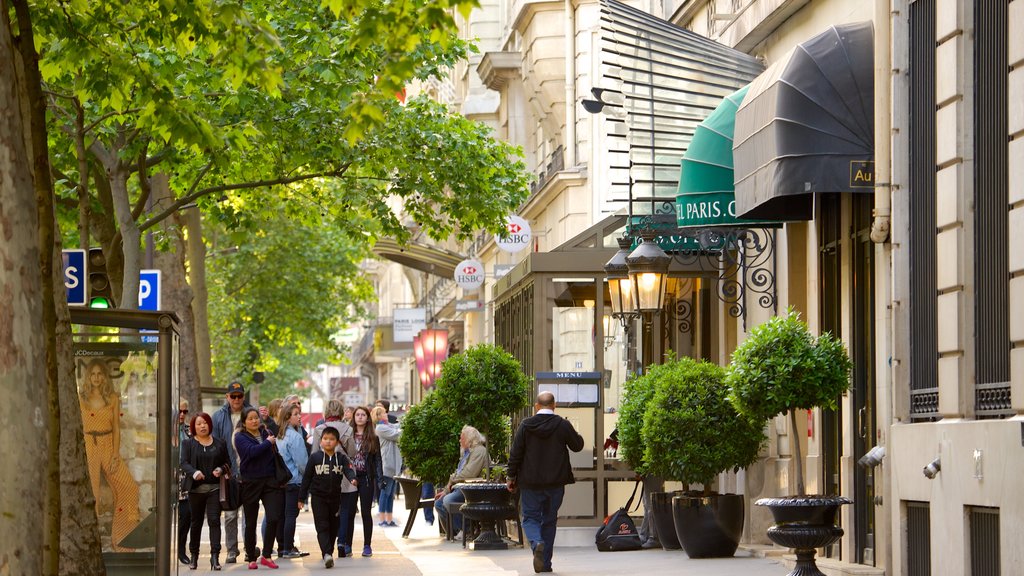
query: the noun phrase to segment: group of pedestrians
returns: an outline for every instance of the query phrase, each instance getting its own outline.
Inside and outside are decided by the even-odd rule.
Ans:
[[[373,502],[379,501],[380,526],[394,526],[392,511],[397,476],[403,466],[397,442],[402,431],[388,411],[386,401],[379,401],[373,409],[361,406],[350,411],[338,400],[328,401],[324,419],[310,435],[301,424],[301,406],[297,396],[289,396],[267,408],[255,408],[246,403],[244,385],[233,381],[228,387],[225,404],[211,416],[201,411],[188,420],[188,404],[183,399],[179,409],[177,442],[182,450],[180,462],[178,558],[193,569],[198,568],[200,540],[204,518],[209,528],[211,569],[220,570],[222,514],[227,552],[226,564],[239,561],[238,509],[223,508],[221,495],[232,475],[239,484],[244,560],[250,569],[279,567],[272,557],[276,541],[278,558],[297,558],[308,555],[294,546],[295,527],[298,514],[310,498],[325,568],[333,566],[335,545],[339,559],[351,555],[356,514],[361,512],[363,529],[363,557],[372,556]],[[278,455],[291,474],[291,479],[282,486],[276,471]],[[263,505],[262,547],[256,548],[259,506]]]
[[[203,519],[209,526],[211,569],[220,571],[222,495],[218,493],[232,474],[240,481],[245,557],[249,569],[279,568],[271,556],[277,539],[279,557],[290,558],[306,555],[294,547],[295,519],[309,498],[324,566],[333,568],[335,547],[338,559],[351,555],[356,513],[362,513],[364,557],[372,556],[373,502],[378,500],[379,526],[394,526],[393,511],[397,475],[402,471],[402,458],[397,444],[402,430],[381,400],[372,408],[361,406],[354,409],[349,420],[341,400],[328,401],[324,418],[309,438],[301,424],[301,411],[297,398],[283,400],[273,431],[266,423],[267,416],[245,402],[242,383],[230,383],[225,404],[212,416],[200,411],[185,425],[189,405],[183,401],[179,410],[177,441],[181,448],[179,505],[187,500],[189,513],[179,511],[179,521],[190,526],[188,554],[184,554],[185,534],[179,527],[179,560],[197,568]],[[534,572],[550,572],[557,518],[566,485],[574,482],[567,450],[581,451],[584,440],[568,421],[555,415],[555,396],[549,392],[540,392],[535,401],[536,414],[520,423],[513,440],[508,467],[508,490],[519,491],[524,533],[531,546]],[[460,461],[445,486],[435,493],[435,511],[448,531],[462,525],[459,514],[448,515],[449,505],[466,500],[456,486],[466,480],[480,477],[489,460],[483,436],[474,427],[464,426],[460,434]],[[238,561],[237,510],[223,510],[228,564]],[[284,487],[276,478],[276,454],[280,455],[293,477]],[[258,514],[261,503],[265,511],[262,549],[256,549]]]

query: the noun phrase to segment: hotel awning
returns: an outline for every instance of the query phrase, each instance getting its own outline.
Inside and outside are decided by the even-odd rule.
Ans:
[[[379,256],[411,268],[450,279],[454,277],[455,267],[466,257],[461,255],[441,249],[413,242],[403,245],[391,239],[379,239],[371,250]]]
[[[736,113],[734,138],[735,192],[738,215],[744,218],[783,220],[807,220],[813,218],[813,200],[816,193],[874,191],[874,125],[873,32],[871,22],[835,26],[796,47],[787,57],[774,64],[751,83],[749,91]]]

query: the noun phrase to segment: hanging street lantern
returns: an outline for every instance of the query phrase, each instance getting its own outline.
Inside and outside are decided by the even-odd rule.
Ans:
[[[424,351],[420,336],[417,334],[413,339],[413,346],[416,370],[421,386],[428,389],[432,383],[428,372],[427,371]]]
[[[604,267],[608,282],[611,301],[612,317],[619,319],[625,329],[639,314],[636,310],[633,295],[632,282],[629,277],[626,259],[629,255],[629,250],[631,243],[631,237],[625,236],[617,239],[620,248]]]
[[[419,339],[422,347],[424,360],[424,367],[429,379],[430,385],[434,383],[441,373],[441,365],[447,357],[448,349],[448,330],[437,326],[432,326],[419,331]]]
[[[628,273],[632,286],[635,309],[643,313],[655,313],[661,310],[667,284],[669,267],[672,260],[656,242],[654,236],[650,234],[645,234],[640,244],[626,259]]]

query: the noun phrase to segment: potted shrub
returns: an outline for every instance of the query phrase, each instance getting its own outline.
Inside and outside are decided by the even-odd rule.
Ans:
[[[837,408],[838,397],[849,388],[852,365],[843,342],[827,333],[815,338],[796,312],[790,308],[785,315],[775,317],[754,328],[747,339],[734,352],[727,376],[727,382],[731,388],[731,399],[738,411],[762,422],[782,413],[789,413],[793,440],[793,451],[796,467],[797,493],[794,497],[760,499],[755,504],[770,507],[776,523],[767,534],[773,542],[797,550],[797,568],[792,574],[821,574],[814,562],[815,549],[833,544],[844,533],[834,522],[838,507],[851,501],[845,498],[830,496],[806,496],[800,445],[796,435],[796,410],[820,407]]]
[[[520,363],[509,353],[497,346],[481,344],[449,358],[442,365],[442,371],[436,385],[437,401],[459,421],[477,428],[485,437],[492,462],[507,462],[511,436],[510,417],[530,405],[530,379],[523,373]],[[456,485],[467,499],[461,511],[468,517],[481,523],[480,535],[470,544],[470,549],[506,549],[508,544],[495,533],[494,526],[496,521],[514,517],[515,511],[506,483],[486,480],[492,476],[490,463],[483,481]],[[454,470],[456,459],[449,470]]]
[[[436,394],[430,394],[421,402],[411,407],[402,420],[402,434],[399,439],[399,445],[405,464],[414,475],[423,481],[444,486],[459,460],[459,451],[458,440],[463,423],[449,410],[439,402]]]
[[[654,395],[656,383],[668,374],[669,369],[662,365],[654,365],[649,367],[646,374],[632,376],[625,382],[623,398],[617,421],[619,448],[618,456],[640,477],[650,475],[649,465],[645,457],[646,446],[643,440],[642,431],[645,416],[648,412],[650,403]],[[675,492],[652,492],[649,499],[651,509],[646,512],[651,515],[661,546],[666,550],[679,550],[681,546],[677,539],[672,516],[672,498],[679,494]]]
[[[738,547],[744,523],[744,499],[742,495],[712,492],[713,483],[718,473],[743,468],[754,462],[765,439],[762,425],[738,414],[730,401],[723,368],[707,362],[682,357],[662,365],[663,376],[657,379],[652,399],[643,419],[642,435],[645,446],[645,459],[651,472],[687,484],[702,484],[703,493],[677,495],[672,500],[672,517],[679,542],[690,558],[731,557]]]

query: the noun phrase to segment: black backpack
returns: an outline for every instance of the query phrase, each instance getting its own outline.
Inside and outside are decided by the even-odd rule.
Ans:
[[[637,480],[632,494],[624,507],[619,509],[605,519],[603,524],[597,531],[595,540],[598,551],[628,551],[641,549],[641,541],[636,526],[628,513],[640,484]]]

